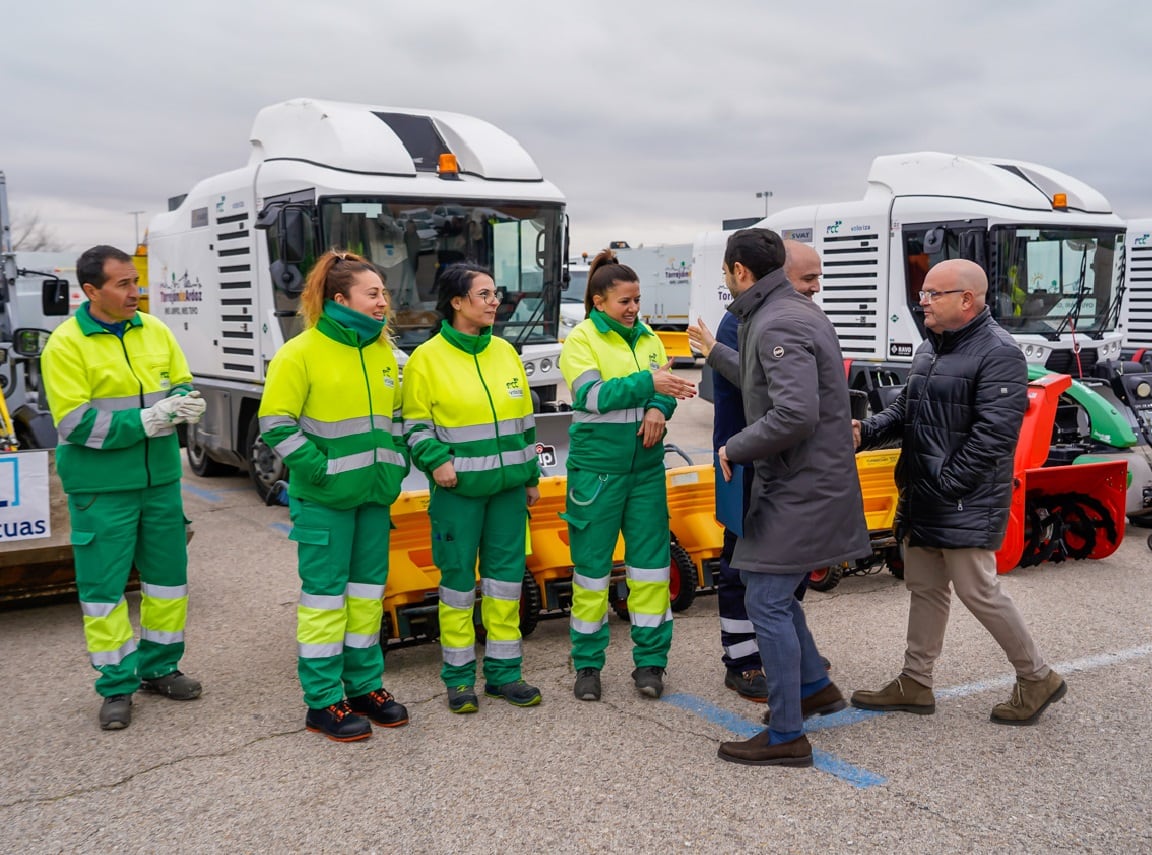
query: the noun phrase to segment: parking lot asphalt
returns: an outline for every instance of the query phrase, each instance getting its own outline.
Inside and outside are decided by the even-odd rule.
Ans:
[[[556,851],[571,852],[1152,852],[1152,692],[1152,604],[1147,530],[1133,529],[1109,559],[1018,569],[1002,578],[1052,664],[1067,677],[1069,693],[1033,727],[1000,727],[988,721],[990,707],[1010,694],[1011,668],[992,639],[957,603],[936,672],[937,712],[933,716],[848,711],[808,722],[817,765],[801,770],[735,766],[716,759],[718,742],[755,734],[763,709],[724,689],[715,596],[701,595],[676,621],[665,697],[644,699],[633,690],[627,625],[614,618],[601,704],[574,699],[565,619],[545,619],[525,642],[525,676],[545,693],[540,707],[521,709],[484,697],[475,716],[449,714],[438,675],[439,649],[431,643],[388,651],[385,684],[411,710],[412,724],[354,744],[338,744],[306,731],[293,651],[297,578],[285,507],[264,507],[242,476],[202,480],[186,472],[185,506],[197,532],[190,546],[190,610],[185,670],[205,682],[204,696],[187,703],[138,694],[131,728],[116,733],[99,730],[78,605],[73,601],[0,613],[0,852]],[[876,688],[899,672],[908,594],[888,572],[848,577],[830,593],[808,593],[809,621],[841,689]],[[670,425],[670,439],[701,463],[710,452],[711,405],[697,399],[682,406]],[[814,538],[828,521],[811,520]],[[135,618],[140,597],[128,595]]]

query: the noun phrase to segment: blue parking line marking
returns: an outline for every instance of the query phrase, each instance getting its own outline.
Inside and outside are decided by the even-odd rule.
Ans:
[[[697,696],[686,693],[674,693],[663,697],[664,701],[699,716],[709,722],[724,728],[744,739],[753,737],[764,729],[763,725],[753,723],[731,711],[717,706]],[[852,765],[829,753],[814,749],[814,767],[843,780],[857,788],[866,788],[887,783],[887,778]],[[854,724],[883,713],[872,712],[853,709],[807,721],[804,728],[807,732]]]
[[[211,502],[219,502],[221,498],[216,491],[197,487],[183,482],[182,489],[201,499]]]
[[[290,524],[278,522],[268,524],[270,528],[280,531],[286,534],[290,534],[292,529]]]

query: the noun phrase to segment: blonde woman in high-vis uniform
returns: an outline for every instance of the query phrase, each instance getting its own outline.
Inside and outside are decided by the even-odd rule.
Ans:
[[[380,639],[383,595],[388,571],[390,511],[408,467],[401,430],[399,372],[386,329],[390,301],[381,273],[360,255],[329,251],[319,259],[307,277],[301,306],[307,330],[285,343],[270,364],[259,416],[263,440],[280,454],[290,470],[289,504],[302,588],[297,613],[298,672],[307,706],[306,728],[337,741],[353,741],[371,737],[371,721],[388,728],[408,724],[408,711],[381,686],[384,665]]]
[[[570,629],[573,665],[578,672],[573,691],[579,700],[599,701],[601,696],[600,676],[609,639],[606,613],[614,547],[621,533],[624,538],[634,664],[633,681],[641,695],[659,698],[663,691],[663,680],[672,634],[669,588],[670,568],[669,530],[663,442],[666,420],[674,414],[675,399],[692,397],[696,387],[672,373],[661,340],[639,319],[640,287],[636,273],[605,249],[590,265],[585,303],[587,317],[565,339],[559,363],[572,395],[573,417],[568,461],[566,518],[574,570]]]
[[[483,668],[485,694],[522,707],[541,703],[541,691],[523,681],[519,605],[525,570],[527,509],[539,499],[539,479],[532,400],[523,364],[512,345],[491,332],[501,295],[488,271],[468,262],[444,267],[438,281],[438,310],[444,318],[438,333],[415,349],[405,367],[403,398],[404,425],[413,463],[429,476],[433,559],[440,571],[439,620],[443,662],[441,672],[452,713],[477,712],[474,610],[477,562],[481,581],[481,615],[486,634]]]

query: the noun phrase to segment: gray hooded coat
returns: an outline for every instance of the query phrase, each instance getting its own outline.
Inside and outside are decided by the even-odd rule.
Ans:
[[[717,342],[706,362],[742,390],[747,427],[728,441],[725,452],[732,462],[755,466],[751,502],[744,520],[744,533],[736,545],[732,565],[742,570],[783,574],[804,572],[869,556],[871,549],[855,462],[848,390],[841,352],[834,327],[816,304],[796,292],[780,269],[762,278],[732,302],[728,309],[740,319],[739,353]]]

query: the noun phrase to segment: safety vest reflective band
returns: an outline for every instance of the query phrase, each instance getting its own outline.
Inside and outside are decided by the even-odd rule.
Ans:
[[[308,659],[319,659],[332,657],[342,655],[344,646],[342,641],[338,642],[318,643],[298,643],[297,654],[299,658]]]
[[[673,615],[670,608],[662,614],[650,614],[640,613],[630,608],[629,615],[631,625],[638,627],[655,628],[663,625],[664,623],[673,619]]]
[[[340,510],[364,504],[390,505],[398,495],[408,464],[399,416],[400,394],[399,370],[390,344],[385,337],[361,347],[353,333],[324,314],[316,326],[287,341],[270,363],[259,412],[261,436],[282,457],[293,475],[289,482],[289,495]]]
[[[519,640],[511,641],[496,641],[489,638],[485,644],[485,655],[487,658],[507,660],[512,659],[521,658],[522,654],[522,645]]]
[[[516,487],[534,485],[539,481],[532,399],[522,362],[511,344],[486,332],[478,336],[468,336],[443,323],[440,332],[415,349],[404,369],[403,408],[408,445],[415,465],[427,474],[450,460],[458,476],[454,493],[469,497],[489,496]]]
[[[646,569],[626,566],[626,575],[629,580],[645,582],[668,582],[670,579],[670,567],[651,569]]]
[[[737,659],[759,653],[758,642],[753,639],[737,643],[734,645],[725,645],[724,650],[730,658]]]
[[[754,626],[750,620],[743,620],[721,617],[720,622],[722,631],[735,634],[747,634],[754,633]]]
[[[607,624],[607,614],[600,621],[585,621],[572,616],[570,622],[570,628],[574,631],[581,634],[594,634]]]
[[[346,590],[346,596],[349,598],[356,598],[374,600],[382,600],[384,594],[385,586],[366,583],[348,583]]]
[[[184,642],[184,631],[166,631],[151,629],[142,626],[141,631],[141,639],[160,644],[175,644]]]
[[[98,493],[138,489],[172,483],[181,477],[180,443],[175,433],[149,438],[144,431],[140,411],[173,394],[191,391],[191,375],[186,361],[170,330],[157,318],[138,312],[126,324],[121,338],[92,319],[87,302],[52,333],[42,355],[43,386],[58,434],[57,468],[66,493]]]
[[[475,594],[474,590],[462,592],[440,586],[438,589],[439,602],[454,609],[466,609],[471,610],[475,604]]]
[[[638,426],[644,416],[644,410],[640,408],[631,408],[633,409],[616,410],[605,413],[597,413],[577,411],[573,413],[572,422],[578,424],[627,424],[630,429]]]
[[[345,595],[322,595],[308,594],[302,592],[299,601],[300,606],[323,611],[329,611],[342,610],[345,605]]]
[[[484,578],[481,582],[482,597],[512,601],[519,601],[522,593],[522,583],[502,581],[491,578]]]
[[[370,649],[379,644],[380,640],[380,634],[379,632],[372,634],[362,634],[346,633],[344,640],[344,646],[357,649]]]
[[[95,651],[89,650],[90,661],[93,666],[98,668],[104,666],[118,665],[127,657],[136,651],[136,642],[132,639],[130,639],[115,650]]]
[[[575,572],[572,577],[572,583],[586,590],[593,591],[603,591],[608,589],[611,581],[609,576],[598,578],[589,577]]]
[[[475,651],[474,647],[460,648],[453,648],[442,645],[442,661],[446,664],[454,666],[465,666],[475,661]]]

